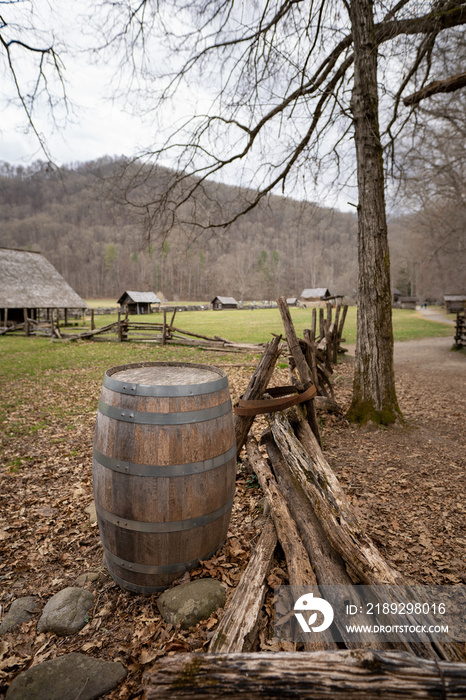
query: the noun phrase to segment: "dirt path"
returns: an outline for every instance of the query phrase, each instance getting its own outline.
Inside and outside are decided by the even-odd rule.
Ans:
[[[406,424],[384,429],[358,428],[346,424],[344,420],[327,423],[325,431],[327,455],[353,505],[358,509],[369,533],[392,564],[407,576],[423,584],[466,583],[466,504],[466,444],[464,427],[466,412],[466,355],[452,351],[452,337],[395,342],[395,371],[397,396]],[[339,395],[345,408],[351,400],[351,359],[342,368]]]

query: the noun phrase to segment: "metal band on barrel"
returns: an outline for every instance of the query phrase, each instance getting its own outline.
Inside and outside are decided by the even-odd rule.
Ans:
[[[198,528],[210,523],[223,516],[231,507],[233,502],[232,497],[228,502],[213,512],[194,518],[178,521],[155,522],[141,521],[135,521],[121,517],[106,510],[96,502],[96,510],[101,519],[119,527],[130,531],[152,533],[166,533],[182,531]]]
[[[93,452],[94,458],[99,465],[117,472],[127,474],[134,476],[153,477],[168,477],[185,476],[202,473],[223,466],[236,457],[236,445],[233,445],[227,452],[203,461],[182,464],[166,465],[154,465],[140,464],[119,460],[104,454],[95,448]]]
[[[147,565],[126,561],[115,555],[104,548],[105,557],[121,568],[136,573],[142,573],[147,575],[168,574],[182,572],[195,567],[199,561],[209,559],[222,544],[222,543],[210,552],[206,554],[188,562],[182,562],[166,565]]]
[[[226,375],[212,381],[191,385],[145,385],[117,380],[105,373],[103,381],[103,385],[107,388],[118,393],[144,397],[185,397],[203,395],[217,392],[228,387],[228,379]]]
[[[99,399],[98,408],[99,412],[108,417],[118,420],[137,424],[160,425],[172,425],[189,424],[207,421],[223,416],[231,411],[231,399],[219,405],[209,408],[191,411],[168,413],[156,413],[142,412],[126,409],[122,409],[116,406],[110,406]]]

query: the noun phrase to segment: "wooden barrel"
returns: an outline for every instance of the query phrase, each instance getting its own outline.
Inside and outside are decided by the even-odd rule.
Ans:
[[[121,587],[136,593],[147,594],[163,590],[176,578],[213,554],[226,539],[235,489],[236,451],[232,409],[226,373],[217,367],[183,363],[148,362],[115,367],[106,371],[98,407],[93,456],[93,477],[96,511],[107,567],[112,577]]]

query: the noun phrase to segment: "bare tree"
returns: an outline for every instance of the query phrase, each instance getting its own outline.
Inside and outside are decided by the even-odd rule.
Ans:
[[[439,37],[466,22],[466,3],[458,0],[387,0],[257,0],[248,4],[237,0],[116,0],[102,0],[94,16],[102,35],[102,46],[113,51],[122,49],[120,67],[124,72],[131,68],[134,86],[147,110],[163,110],[170,97],[187,117],[181,125],[173,125],[166,140],[129,163],[119,186],[121,199],[141,212],[149,231],[157,226],[166,235],[172,228],[184,225],[193,239],[198,232],[225,227],[256,206],[265,196],[280,189],[304,194],[303,182],[331,184],[344,179],[354,136],[357,163],[359,267],[358,326],[353,403],[349,414],[356,420],[392,423],[400,415],[394,385],[389,256],[384,196],[383,139],[393,144],[409,113],[403,105],[404,94],[423,88],[428,80]],[[216,204],[211,179],[231,176],[252,187],[236,198]],[[170,68],[154,73],[150,59],[166,67],[167,60],[159,45],[168,47]],[[392,106],[389,117],[379,106],[379,92],[384,106]],[[386,85],[378,87],[377,76],[384,74]],[[175,170],[160,171],[160,166],[169,163]],[[157,100],[153,91],[162,84]],[[196,112],[191,103],[197,100],[199,108]]]
[[[64,76],[64,68],[60,54],[60,50],[63,46],[57,48],[57,40],[50,26],[40,27],[41,20],[38,16],[32,0],[2,0],[0,11],[0,60],[3,64],[3,76],[2,99],[20,106],[28,127],[34,134],[41,150],[52,167],[51,158],[48,150],[45,136],[39,131],[35,115],[35,107],[39,103],[49,109],[52,121],[56,118],[58,105],[68,106]]]
[[[397,251],[399,261],[411,261],[410,271],[421,299],[441,299],[444,294],[466,291],[464,272],[466,264],[466,248],[464,232],[466,225],[466,91],[461,91],[454,95],[436,95],[424,100],[417,110],[416,121],[406,132],[398,148],[401,183],[397,196],[412,213],[404,222],[405,234],[403,251]],[[462,40],[456,52],[452,43],[448,48],[451,63],[452,55],[464,56],[465,44]],[[441,75],[441,64],[435,71]]]

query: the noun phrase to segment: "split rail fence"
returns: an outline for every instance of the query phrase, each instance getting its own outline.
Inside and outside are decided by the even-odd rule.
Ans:
[[[270,513],[246,568],[211,640],[206,654],[178,654],[158,660],[143,678],[146,700],[222,697],[257,699],[266,697],[297,698],[400,698],[422,697],[457,698],[466,696],[466,650],[453,640],[414,643],[400,635],[396,642],[375,642],[368,638],[357,645],[339,628],[343,642],[334,640],[331,633],[320,643],[282,641],[278,653],[255,652],[265,597],[269,590],[267,579],[278,543],[285,557],[289,586],[362,585],[398,587],[408,583],[402,575],[389,564],[366,533],[322,450],[316,413],[320,409],[315,392],[315,361],[325,366],[316,338],[311,328],[302,340],[298,339],[284,297],[278,301],[286,336],[291,386],[285,388],[291,396],[297,392],[304,400],[283,411],[274,402],[286,402],[281,391],[278,399],[271,398],[269,386],[277,360],[284,353],[280,335],[267,344],[245,392],[234,408],[237,456],[245,445],[249,466],[255,473],[270,507]],[[262,452],[251,428],[257,414],[267,415],[268,428],[261,436]],[[408,624],[416,622],[407,615]],[[325,340],[331,335],[329,326]]]

